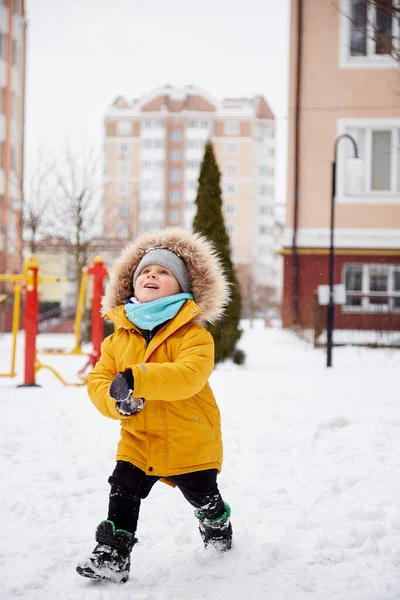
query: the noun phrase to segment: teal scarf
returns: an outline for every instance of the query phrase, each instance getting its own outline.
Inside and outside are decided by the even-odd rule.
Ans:
[[[193,294],[188,293],[180,293],[160,298],[149,302],[141,303],[128,303],[123,306],[127,317],[132,323],[141,329],[148,330],[152,330],[157,326],[173,318],[188,299],[194,300]]]

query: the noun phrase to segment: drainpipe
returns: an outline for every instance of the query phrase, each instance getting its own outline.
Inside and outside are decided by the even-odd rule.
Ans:
[[[299,176],[300,154],[300,110],[302,55],[302,40],[303,18],[303,4],[302,0],[297,0],[297,49],[296,72],[295,112],[295,139],[294,143],[295,147],[294,166],[294,208],[293,227],[292,250],[292,272],[293,306],[293,325],[299,325],[299,271],[297,247],[297,234],[299,214]]]

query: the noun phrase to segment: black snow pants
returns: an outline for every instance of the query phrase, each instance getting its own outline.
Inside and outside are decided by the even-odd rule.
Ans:
[[[117,461],[116,467],[109,479],[110,489],[108,519],[114,522],[117,529],[123,529],[135,535],[140,511],[141,500],[148,496],[153,486],[161,477],[150,476],[134,465],[125,461]],[[180,475],[168,477],[180,490],[184,496],[193,507],[197,509],[201,517],[212,519],[219,518],[225,511],[225,507],[217,485],[217,469],[198,471]]]

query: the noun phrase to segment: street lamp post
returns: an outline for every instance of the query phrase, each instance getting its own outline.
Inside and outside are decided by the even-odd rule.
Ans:
[[[334,326],[334,314],[335,310],[334,295],[335,254],[334,243],[335,211],[336,185],[336,168],[338,147],[340,140],[347,138],[352,142],[354,149],[354,158],[359,159],[357,143],[350,134],[345,133],[336,138],[334,152],[334,161],[332,165],[332,185],[331,200],[330,223],[330,242],[329,265],[329,301],[327,311],[327,367],[332,367],[332,361],[333,336]]]

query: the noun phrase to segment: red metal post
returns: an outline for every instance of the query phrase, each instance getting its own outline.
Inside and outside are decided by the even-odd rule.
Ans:
[[[25,343],[25,359],[24,386],[36,386],[35,377],[35,366],[36,344],[36,339],[38,331],[38,274],[39,264],[37,258],[33,256],[28,259],[25,265],[26,281],[26,286],[24,315]]]
[[[98,360],[100,356],[101,346],[104,336],[104,325],[103,318],[101,315],[101,299],[103,295],[104,285],[104,278],[108,276],[108,272],[104,265],[104,260],[100,257],[94,257],[93,264],[88,270],[88,274],[93,277],[92,317],[91,324],[92,333],[91,337],[92,345],[92,364],[94,365]]]

